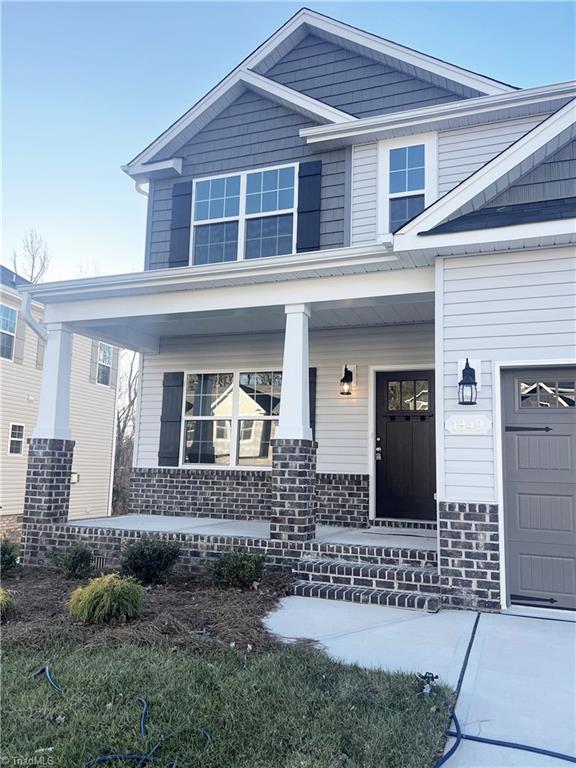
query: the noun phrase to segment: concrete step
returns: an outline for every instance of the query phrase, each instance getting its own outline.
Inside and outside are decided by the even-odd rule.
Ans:
[[[439,590],[439,575],[436,567],[412,567],[401,565],[362,563],[331,559],[323,559],[305,558],[300,560],[293,570],[294,575],[301,580],[334,585],[409,592],[419,592],[425,594],[437,594]]]
[[[366,587],[357,587],[338,585],[306,580],[298,580],[293,586],[294,595],[346,601],[363,604],[373,604],[411,609],[424,610],[430,612],[437,612],[440,608],[440,598],[435,595],[424,594],[414,591],[408,592],[393,590],[373,589]]]

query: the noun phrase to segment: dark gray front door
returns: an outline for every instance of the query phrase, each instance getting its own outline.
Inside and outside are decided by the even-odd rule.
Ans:
[[[511,603],[560,608],[576,608],[576,407],[575,398],[576,368],[510,370],[503,377],[504,471],[504,511],[509,588]]]

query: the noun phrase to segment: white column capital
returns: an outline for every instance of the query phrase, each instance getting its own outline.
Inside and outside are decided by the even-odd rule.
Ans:
[[[310,305],[305,303],[300,303],[296,304],[289,304],[285,305],[285,315],[294,314],[303,314],[310,318],[311,312]]]

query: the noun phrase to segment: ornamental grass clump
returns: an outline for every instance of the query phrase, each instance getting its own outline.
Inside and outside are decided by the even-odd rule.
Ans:
[[[18,564],[19,551],[20,551],[19,545],[12,542],[4,538],[0,543],[0,575],[4,576],[8,573],[16,568]]]
[[[70,596],[68,604],[70,613],[75,620],[85,624],[121,622],[138,616],[141,611],[143,588],[132,578],[114,573],[91,579],[87,586],[75,589]]]
[[[15,601],[12,593],[5,589],[0,586],[0,620],[4,620],[14,607]]]
[[[121,556],[121,571],[123,575],[131,576],[145,585],[157,583],[163,580],[174,566],[180,555],[180,545],[176,542],[165,541],[151,537],[144,537],[139,540],[129,544],[124,549]]]
[[[214,580],[219,584],[226,587],[249,588],[260,580],[264,569],[265,556],[254,554],[238,550],[223,554],[211,564],[211,569]]]

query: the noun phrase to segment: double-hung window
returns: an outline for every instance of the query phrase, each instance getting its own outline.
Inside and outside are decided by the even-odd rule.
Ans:
[[[4,304],[0,304],[0,357],[9,360],[13,360],[17,318],[17,314],[16,310]]]
[[[385,194],[381,205],[383,220],[383,231],[394,233],[411,219],[423,211],[433,200],[435,196],[436,175],[435,171],[436,155],[435,137],[428,136],[413,141],[397,140],[381,143],[381,148],[383,173],[382,184]]]
[[[282,377],[279,371],[239,371],[218,373],[188,373],[185,377],[181,463],[191,465],[266,466],[271,464],[271,440],[275,437],[278,423]]]
[[[24,425],[20,424],[13,424],[10,425],[8,452],[9,455],[23,455],[24,435]]]
[[[111,385],[111,373],[113,354],[113,349],[110,345],[100,342],[99,341],[98,348],[97,375],[97,383],[107,386]]]
[[[238,173],[225,176],[199,179],[194,182],[193,211],[192,264],[197,265],[292,254],[295,250],[296,225],[297,165],[279,167]]]

